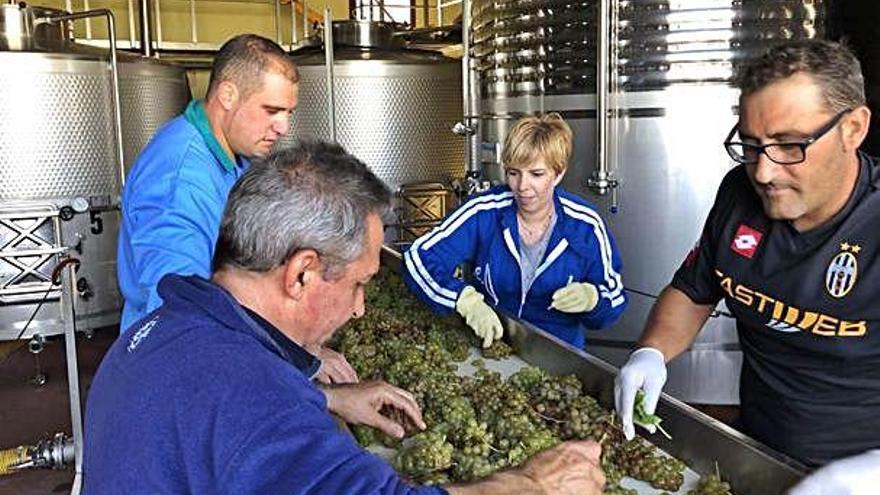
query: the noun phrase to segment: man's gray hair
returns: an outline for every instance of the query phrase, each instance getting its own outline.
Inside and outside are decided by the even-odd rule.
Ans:
[[[346,266],[361,256],[365,245],[367,218],[374,213],[384,218],[389,214],[391,194],[387,186],[359,160],[348,153],[339,145],[315,141],[301,141],[291,148],[274,152],[261,161],[255,162],[231,190],[222,220],[213,265],[215,271],[227,265],[254,272],[266,272],[280,266],[298,251],[312,249],[318,252],[325,267],[324,277],[330,279],[340,275]]]
[[[741,91],[743,96],[747,96],[769,85],[798,73],[807,74],[820,87],[828,111],[834,113],[856,108],[865,104],[864,81],[859,60],[846,46],[833,42],[821,40],[801,40],[782,43],[771,48],[763,55],[742,67],[735,79],[735,84]]]

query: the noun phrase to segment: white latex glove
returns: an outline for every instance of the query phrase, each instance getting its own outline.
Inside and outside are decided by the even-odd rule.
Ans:
[[[471,286],[466,286],[461,292],[456,303],[456,311],[464,317],[466,322],[483,341],[482,346],[485,348],[491,346],[494,341],[501,338],[503,334],[503,328],[497,314],[493,311],[491,307],[484,302],[484,296],[478,292]]]
[[[622,367],[615,380],[615,406],[621,421],[624,434],[627,440],[633,439],[635,435],[633,423],[633,411],[636,394],[639,389],[643,390],[645,394],[644,405],[646,414],[654,414],[667,374],[664,355],[658,349],[650,347],[639,348],[631,354],[626,364]],[[652,434],[657,430],[653,425],[645,428]]]
[[[550,307],[566,313],[581,313],[591,311],[597,304],[599,295],[596,287],[592,284],[588,283],[573,282],[555,291],[552,297],[552,303]]]
[[[809,475],[788,492],[788,495],[868,495],[880,492],[880,448],[857,455],[834,461]]]

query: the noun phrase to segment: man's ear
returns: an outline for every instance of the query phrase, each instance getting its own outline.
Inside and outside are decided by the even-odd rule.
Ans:
[[[316,251],[310,249],[306,249],[297,252],[285,262],[283,266],[284,272],[284,289],[286,294],[296,300],[301,299],[305,293],[318,279],[316,277],[321,277],[321,263],[319,255]]]
[[[240,97],[240,93],[237,85],[230,81],[223,81],[219,83],[217,90],[217,97],[223,108],[228,111],[232,109],[238,101]]]
[[[866,106],[861,106],[851,111],[849,115],[845,116],[842,125],[843,137],[845,145],[848,151],[857,149],[865,139],[869,129],[871,112]]]

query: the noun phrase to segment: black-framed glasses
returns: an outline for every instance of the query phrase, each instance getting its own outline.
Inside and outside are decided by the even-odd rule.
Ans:
[[[761,154],[765,154],[773,162],[782,165],[788,165],[797,164],[805,161],[807,148],[833,129],[845,114],[852,110],[847,109],[840,112],[818,130],[801,141],[774,143],[763,145],[740,142],[731,140],[738,131],[738,124],[733,127],[724,142],[724,146],[729,156],[735,161],[742,164],[753,164],[757,163]]]

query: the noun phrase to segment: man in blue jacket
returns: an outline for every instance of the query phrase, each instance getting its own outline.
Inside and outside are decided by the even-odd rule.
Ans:
[[[222,46],[214,61],[206,100],[191,102],[183,114],[161,128],[139,156],[127,179],[122,197],[122,223],[119,236],[117,273],[120,289],[125,300],[120,329],[122,333],[162,303],[157,287],[159,280],[168,273],[208,277],[221,217],[229,189],[248,167],[252,158],[264,157],[277,140],[288,132],[290,115],[297,103],[299,78],[296,66],[280,47],[270,40],[250,34],[233,37]],[[315,347],[308,350],[322,359],[322,366],[318,378],[328,383],[357,381],[357,375],[342,355],[325,348]]]
[[[127,178],[122,197],[122,221],[118,245],[118,281],[125,301],[120,329],[125,333],[130,326],[161,305],[162,300],[157,291],[158,282],[165,275],[171,273],[208,277],[221,216],[229,190],[249,166],[251,158],[266,156],[276,140],[288,132],[290,115],[297,103],[299,78],[296,66],[277,44],[259,36],[247,34],[235,37],[224,44],[214,60],[209,87],[204,101],[193,100],[184,113],[162,127],[140,154]]]
[[[248,171],[231,191],[221,225],[211,281],[198,276],[166,275],[158,288],[165,303],[114,344],[99,368],[88,397],[84,465],[84,494],[103,494],[365,494],[518,493],[591,495],[601,493],[605,481],[599,465],[599,446],[593,442],[568,442],[534,457],[519,468],[500,473],[474,485],[444,488],[409,486],[386,462],[360,448],[349,434],[340,431],[327,409],[351,423],[369,424],[401,438],[403,428],[377,412],[386,405],[401,409],[417,425],[425,427],[417,404],[409,393],[380,381],[319,388],[310,379],[317,369],[316,361],[302,346],[324,343],[346,320],[364,315],[364,287],[378,270],[383,235],[382,216],[389,207],[390,191],[365,165],[334,144],[307,143],[274,154]]]

